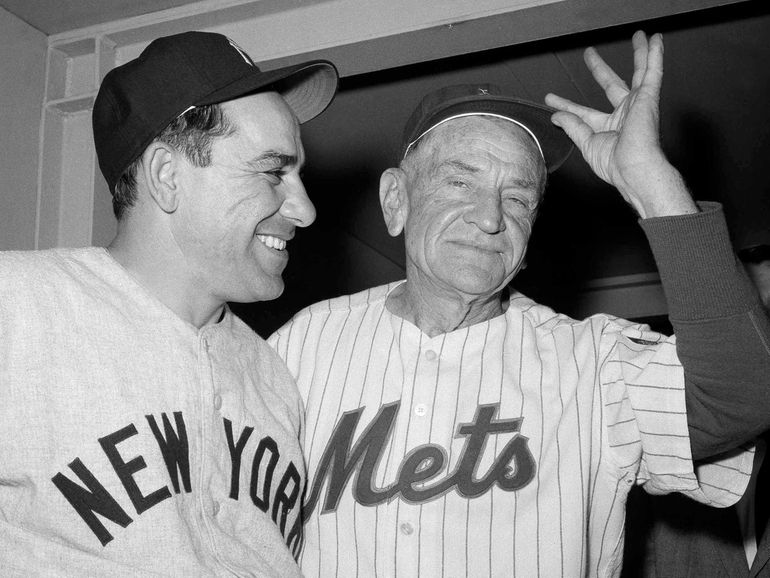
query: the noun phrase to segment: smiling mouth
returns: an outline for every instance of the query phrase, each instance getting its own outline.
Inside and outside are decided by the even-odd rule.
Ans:
[[[487,253],[500,254],[505,251],[499,247],[470,242],[464,240],[462,241],[455,241],[455,244],[463,248]]]
[[[272,249],[280,251],[284,251],[287,245],[287,241],[270,235],[259,235],[255,235],[263,244]]]

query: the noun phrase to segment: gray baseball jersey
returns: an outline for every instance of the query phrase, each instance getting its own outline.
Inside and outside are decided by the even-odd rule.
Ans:
[[[310,483],[306,501],[305,549],[299,562],[306,576],[477,576],[614,576],[621,568],[626,495],[635,482],[651,493],[682,492],[702,502],[723,507],[734,503],[745,489],[754,453],[745,450],[697,467],[692,463],[685,405],[683,369],[676,354],[675,340],[612,316],[597,315],[578,322],[513,292],[505,315],[431,338],[412,324],[390,313],[384,304],[393,284],[312,305],[295,316],[269,340],[295,375],[306,406],[305,448]],[[719,211],[711,210],[688,218],[688,229],[715,235],[724,228]],[[734,264],[724,235],[716,261]],[[701,287],[701,295],[721,294],[712,287]],[[718,286],[724,276],[703,276]],[[697,246],[687,247],[686,255],[698,256]],[[672,229],[658,231],[680,241]],[[671,252],[677,259],[683,250],[680,246]]]
[[[295,558],[303,539],[299,513],[305,474],[299,439],[301,402],[291,377],[276,354],[244,324],[228,311],[220,322],[198,329],[181,320],[140,286],[103,248],[0,254],[0,576],[114,576],[171,575],[299,576]]]

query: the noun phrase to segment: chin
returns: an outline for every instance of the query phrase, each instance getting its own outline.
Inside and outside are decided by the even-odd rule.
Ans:
[[[284,291],[284,284],[281,282],[280,287],[276,287],[274,290],[264,291],[254,300],[256,301],[268,301],[276,299],[282,295]]]
[[[461,281],[451,283],[451,286],[457,291],[468,295],[489,296],[501,292],[501,284],[493,281],[481,281],[475,282],[465,279]]]
[[[460,292],[472,295],[491,295],[500,291],[504,284],[505,278],[498,275],[494,275],[490,276],[488,271],[480,271],[476,268],[458,268],[445,278],[450,286]]]
[[[267,285],[262,284],[258,287],[244,288],[233,297],[228,299],[228,301],[239,303],[249,303],[267,301],[276,299],[282,295],[285,287],[283,281],[279,277],[279,282]]]

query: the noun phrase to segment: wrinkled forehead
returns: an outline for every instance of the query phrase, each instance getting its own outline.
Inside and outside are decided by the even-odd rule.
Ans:
[[[249,124],[264,125],[268,127],[279,127],[283,129],[299,130],[299,122],[294,112],[285,100],[279,93],[270,91],[252,94],[225,102],[220,104],[231,119],[237,120],[239,124]]]
[[[223,103],[223,109],[228,118],[233,124],[235,140],[251,146],[264,147],[274,149],[282,153],[296,155],[302,152],[300,126],[296,116],[280,94],[273,92],[267,92],[251,95]]]
[[[538,145],[526,129],[505,119],[486,116],[470,116],[454,119],[442,124],[424,136],[421,142],[411,152],[423,153],[422,163],[434,165],[443,163],[446,158],[456,158],[469,160],[476,159],[482,169],[483,165],[495,164],[508,167],[512,166],[518,171],[529,175],[533,181],[538,182],[545,178],[545,163]]]

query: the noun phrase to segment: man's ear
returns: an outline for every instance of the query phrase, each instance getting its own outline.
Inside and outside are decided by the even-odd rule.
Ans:
[[[404,171],[398,168],[389,168],[382,173],[380,180],[379,193],[381,206],[384,218],[389,234],[394,237],[399,235],[403,230],[408,213],[407,179]]]
[[[165,143],[154,141],[145,150],[142,156],[142,168],[150,196],[161,210],[167,213],[173,213],[178,208],[180,189],[178,179],[179,161],[179,153],[174,149]]]

